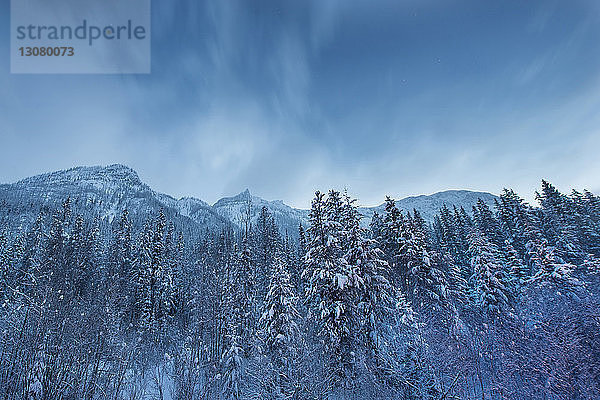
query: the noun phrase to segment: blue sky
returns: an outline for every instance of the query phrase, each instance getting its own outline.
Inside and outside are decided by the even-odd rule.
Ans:
[[[594,0],[548,1],[486,1],[412,0],[390,1],[295,1],[154,1],[152,5],[152,73],[148,75],[13,75],[9,74],[9,0],[0,1],[0,70],[0,182],[11,182],[33,174],[80,165],[124,163],[137,170],[141,178],[157,190],[177,196],[191,195],[210,201],[248,189],[266,199],[281,199],[294,206],[308,207],[314,189],[346,188],[365,205],[380,204],[387,194],[397,197],[460,188],[497,192],[509,186],[530,200],[541,179],[548,179],[565,192],[578,187],[600,192],[600,3]]]

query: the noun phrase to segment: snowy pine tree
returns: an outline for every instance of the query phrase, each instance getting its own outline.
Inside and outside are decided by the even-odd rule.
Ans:
[[[389,265],[384,259],[383,251],[378,248],[376,240],[370,239],[366,229],[361,227],[360,221],[361,217],[352,199],[346,194],[344,199],[343,212],[345,222],[344,227],[344,239],[347,249],[344,255],[345,262],[356,272],[356,281],[355,290],[357,314],[359,321],[362,336],[358,346],[370,356],[375,356],[380,347],[379,343],[383,327],[398,320],[408,320],[411,316],[411,310],[403,294],[393,287],[388,278],[390,274]]]
[[[229,346],[223,357],[223,361],[222,392],[224,399],[231,400],[237,400],[242,398],[242,386],[243,382],[242,371],[243,366],[242,363],[243,357],[242,359],[243,350],[239,343],[240,339],[234,332],[229,338]]]
[[[499,316],[504,310],[510,306],[512,296],[510,281],[506,273],[504,262],[496,246],[488,240],[484,234],[474,229],[469,238],[470,245],[469,250],[471,257],[471,265],[473,272],[472,280],[473,282],[473,293],[475,304],[483,310],[487,315],[492,317]]]
[[[316,192],[311,211],[308,245],[303,276],[306,282],[308,300],[311,305],[311,314],[318,324],[320,336],[328,364],[328,378],[336,386],[346,382],[354,373],[355,360],[354,343],[357,325],[354,311],[355,289],[359,284],[358,272],[355,266],[348,265],[343,256],[341,238],[341,199],[338,192],[331,192],[326,202],[321,192]]]
[[[259,323],[261,330],[261,336],[270,364],[270,369],[275,372],[274,380],[275,390],[278,396],[286,397],[286,393],[290,393],[290,377],[292,373],[293,359],[298,348],[299,335],[300,335],[298,323],[300,315],[297,309],[298,299],[294,290],[287,267],[281,256],[275,256],[270,282],[263,306],[263,311]]]
[[[517,252],[510,242],[507,240],[503,248],[505,256],[507,263],[507,270],[512,281],[512,285],[518,292],[528,277],[528,267],[519,256]]]
[[[529,242],[528,247],[530,255],[530,261],[532,264],[533,274],[526,282],[538,285],[550,284],[562,285],[567,289],[572,285],[576,285],[580,282],[573,276],[575,265],[566,262],[558,255],[556,248],[549,245],[547,241],[544,239],[537,242]]]

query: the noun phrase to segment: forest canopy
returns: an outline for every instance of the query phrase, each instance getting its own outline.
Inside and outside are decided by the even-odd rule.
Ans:
[[[126,208],[111,221],[78,210],[67,197],[59,209],[41,211],[34,223],[20,231],[0,225],[0,394],[10,399],[334,399],[590,399],[600,395],[599,287],[600,257],[600,198],[588,191],[563,194],[545,180],[536,196],[539,206],[530,206],[512,190],[505,190],[491,207],[481,200],[471,209],[443,206],[432,221],[426,221],[417,210],[402,211],[387,197],[384,212],[374,215],[366,228],[354,199],[344,192],[315,193],[307,226],[300,225],[294,236],[280,229],[266,206],[255,223],[246,221],[242,229],[207,230],[201,234],[181,230],[162,212],[148,214],[142,228],[136,229]]]

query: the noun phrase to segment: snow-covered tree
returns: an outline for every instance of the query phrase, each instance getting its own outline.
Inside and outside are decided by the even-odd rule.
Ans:
[[[525,282],[528,277],[529,273],[527,265],[523,261],[519,256],[518,253],[509,241],[507,240],[504,245],[503,250],[507,264],[507,271],[512,281],[512,287],[519,291],[521,287]]]
[[[471,265],[473,272],[472,280],[473,284],[473,293],[475,304],[481,308],[487,315],[492,317],[499,316],[501,312],[510,307],[512,297],[510,281],[507,275],[505,263],[500,253],[495,245],[489,241],[485,235],[475,228],[469,237],[469,253],[471,257]]]
[[[579,281],[573,276],[575,265],[565,262],[561,257],[557,255],[557,249],[551,246],[543,239],[538,242],[529,242],[528,249],[530,253],[530,260],[533,270],[533,275],[526,281],[531,284],[542,285],[552,283],[552,284],[563,285],[567,289],[572,285],[578,285]]]
[[[126,327],[133,323],[135,302],[135,286],[131,283],[135,276],[135,272],[133,268],[135,258],[132,237],[132,225],[129,216],[129,212],[126,208],[122,212],[118,222],[113,229],[113,236],[109,251],[108,268],[108,275],[106,284],[106,288],[109,300],[113,309],[114,323],[121,323]]]
[[[290,378],[292,374],[293,360],[297,353],[300,333],[298,323],[300,316],[297,306],[298,301],[287,267],[281,255],[275,257],[271,278],[263,306],[263,311],[259,322],[261,339],[264,344],[270,368],[275,374],[273,378],[276,392],[282,395],[290,392]]]
[[[414,301],[418,301],[422,307],[426,302],[442,300],[446,293],[447,283],[445,277],[434,263],[435,259],[432,249],[428,246],[427,235],[424,229],[423,223],[415,219],[411,218],[406,222],[404,230],[405,234],[401,239],[401,245],[399,251],[399,257],[406,266],[406,271],[407,275],[409,298]]]
[[[398,210],[393,200],[388,197],[386,201],[386,212],[382,223],[380,240],[383,248],[387,255],[387,260],[391,264],[394,277],[401,290],[405,291],[412,302],[420,307],[426,307],[433,301],[440,301],[445,295],[447,287],[446,278],[434,262],[436,258],[433,250],[429,244],[426,224],[418,212],[406,217]]]
[[[240,339],[234,332],[229,339],[230,343],[228,348],[223,357],[222,393],[225,399],[230,400],[237,400],[242,398],[242,389],[243,379],[242,375],[243,361],[243,349],[239,343]]]
[[[354,290],[357,320],[360,327],[360,336],[357,345],[357,351],[362,351],[369,357],[377,358],[380,347],[381,336],[386,326],[394,325],[399,320],[406,322],[412,317],[412,311],[403,294],[392,286],[388,278],[390,274],[389,265],[384,259],[383,251],[378,248],[376,240],[370,238],[366,229],[361,226],[360,221],[361,217],[352,199],[345,193],[343,208],[344,223],[343,240],[346,244],[346,251],[344,255],[345,262],[356,274]]]
[[[290,276],[286,266],[279,255],[274,261],[273,271],[264,304],[260,322],[261,329],[264,336],[264,341],[276,364],[283,365],[286,363],[285,354],[293,344],[299,333],[297,320],[300,316],[296,306],[298,300],[290,281]]]
[[[311,315],[317,321],[319,328],[319,336],[322,342],[329,366],[328,371],[332,380],[338,384],[345,382],[353,373],[355,358],[354,348],[355,332],[358,326],[354,312],[355,288],[361,283],[356,266],[348,265],[343,256],[341,237],[341,200],[338,192],[331,192],[326,201],[320,192],[316,192],[309,217],[310,223],[308,245],[303,276],[306,281],[307,299],[311,306]]]

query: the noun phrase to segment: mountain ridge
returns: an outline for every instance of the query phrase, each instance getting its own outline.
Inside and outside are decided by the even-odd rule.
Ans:
[[[236,195],[223,197],[211,205],[203,200],[189,196],[177,198],[154,190],[140,179],[136,171],[128,166],[120,164],[112,164],[105,166],[81,166],[36,175],[22,179],[14,183],[0,184],[0,204],[14,211],[11,218],[19,219],[20,225],[27,225],[27,220],[32,220],[36,216],[19,214],[17,203],[24,201],[36,208],[49,207],[56,207],[68,197],[81,207],[92,210],[101,218],[107,218],[110,222],[124,208],[128,208],[135,215],[141,217],[149,212],[156,212],[161,208],[166,209],[169,217],[177,219],[182,226],[192,221],[195,229],[218,228],[228,228],[241,229],[249,216],[251,224],[256,222],[263,206],[269,210],[282,232],[296,237],[299,224],[307,225],[309,210],[291,207],[281,200],[267,200],[252,194],[248,188]],[[397,207],[405,212],[417,209],[426,220],[431,222],[438,211],[443,205],[469,208],[480,198],[490,205],[497,197],[491,193],[468,190],[453,189],[434,193],[430,195],[418,195],[406,197],[396,200]],[[385,207],[385,203],[376,206],[358,208],[364,217],[362,223],[366,226],[375,212],[382,213]]]

